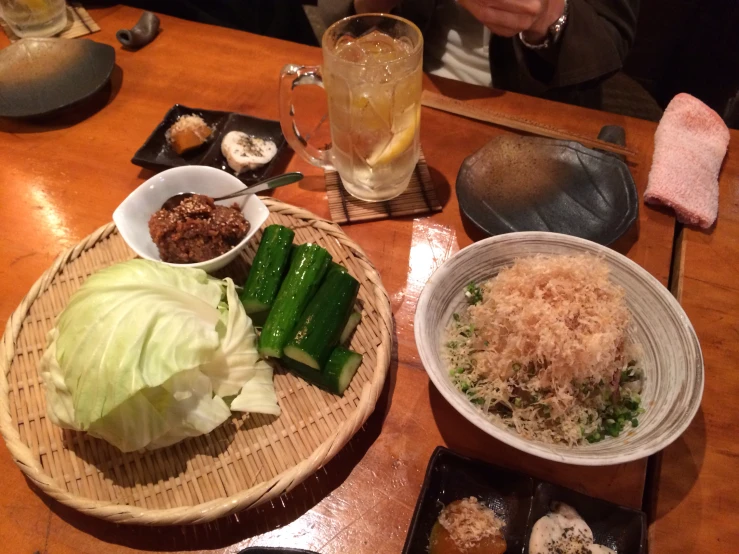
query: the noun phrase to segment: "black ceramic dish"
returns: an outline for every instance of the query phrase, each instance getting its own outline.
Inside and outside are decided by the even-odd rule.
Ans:
[[[443,507],[453,501],[474,496],[483,504],[492,509],[505,523],[504,534],[508,546],[507,553],[522,554],[527,538],[527,526],[534,489],[534,480],[524,475],[460,456],[443,447],[437,447],[430,460],[419,499],[417,503],[404,548],[402,554],[428,554],[430,533]]]
[[[638,196],[633,179],[625,163],[615,155],[587,148],[576,142],[530,137],[501,136],[492,140],[464,161],[458,174],[456,189],[461,211],[474,225],[490,236],[517,231],[547,231],[573,235],[605,245],[611,244],[627,231],[638,217]]]
[[[221,139],[229,132],[235,130],[245,132],[263,139],[273,141],[277,147],[277,155],[267,164],[254,170],[244,172],[236,177],[247,184],[262,180],[269,176],[286,148],[286,143],[278,121],[266,120],[231,112],[196,109],[176,104],[167,113],[132,159],[132,163],[148,169],[158,170],[187,165],[205,165],[221,169],[233,175],[233,171],[228,165],[221,152]],[[213,129],[213,133],[207,142],[199,148],[186,152],[181,155],[175,152],[166,139],[166,132],[181,115],[197,114]]]
[[[507,544],[507,554],[524,554],[528,552],[528,538],[535,521],[550,511],[551,502],[565,502],[575,508],[592,529],[597,543],[614,548],[618,554],[646,554],[646,516],[641,512],[625,508],[509,470],[458,455],[443,447],[437,447],[430,460],[419,498],[417,502],[402,554],[427,554],[431,530],[444,506],[453,501],[472,496],[495,511],[505,524],[504,533]]]
[[[21,118],[45,116],[78,103],[90,97],[103,88],[108,82],[115,64],[115,50],[111,46],[84,39],[40,38],[25,38],[0,51],[0,117]]]

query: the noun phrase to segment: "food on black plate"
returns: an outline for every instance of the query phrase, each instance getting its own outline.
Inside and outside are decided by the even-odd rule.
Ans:
[[[194,194],[184,200],[172,210],[162,209],[154,213],[149,220],[149,229],[151,237],[158,248],[161,260],[170,263],[195,263],[210,260],[227,252],[235,246],[247,235],[250,225],[245,219],[238,205],[224,206],[215,204],[212,198],[204,195]]]
[[[490,419],[513,428],[524,438],[572,446],[596,442],[639,425],[643,373],[639,361],[643,351],[629,339],[632,319],[621,288],[610,281],[608,264],[600,258],[590,255],[538,255],[520,259],[480,286],[470,282],[465,293],[469,305],[452,315],[441,351],[448,365],[451,381]]]
[[[538,520],[534,525],[529,540],[529,554],[616,554],[614,550],[601,545],[595,544],[592,531],[588,525],[580,516],[575,509],[565,503],[555,503],[552,507],[552,511]]]
[[[225,135],[221,143],[221,151],[231,169],[238,175],[245,171],[255,169],[264,165],[271,161],[277,153],[277,147],[275,143],[240,131],[231,131]]]
[[[502,530],[505,523],[489,508],[481,503],[474,496],[451,502],[441,512],[431,532],[429,547],[429,554],[501,554],[505,553],[507,546]]]
[[[175,122],[165,133],[168,142],[177,154],[182,154],[188,151],[196,149],[208,141],[213,131],[200,116],[194,115],[181,115]]]

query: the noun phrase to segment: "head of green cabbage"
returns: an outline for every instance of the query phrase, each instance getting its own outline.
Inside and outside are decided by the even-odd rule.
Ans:
[[[274,388],[272,367],[257,355],[255,329],[241,304],[232,279],[218,280],[198,269],[178,268],[155,262],[137,259],[111,266],[94,274],[75,292],[50,333],[48,346],[40,364],[46,390],[48,413],[52,422],[62,427],[86,432],[107,441],[124,452],[165,447],[186,438],[208,433],[229,418],[232,410],[276,415],[280,413]]]

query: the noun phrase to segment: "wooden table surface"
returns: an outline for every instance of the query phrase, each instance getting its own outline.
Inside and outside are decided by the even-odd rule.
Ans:
[[[642,507],[647,460],[604,468],[576,468],[532,458],[486,436],[455,413],[429,383],[413,341],[413,316],[418,295],[429,276],[448,256],[481,237],[462,222],[452,188],[462,159],[505,130],[423,108],[421,141],[445,210],[435,215],[345,226],[346,233],[361,244],[381,274],[391,299],[396,323],[396,348],[387,385],[377,408],[362,431],[327,466],[279,502],[210,524],[194,527],[150,528],[115,525],[81,515],[32,490],[4,447],[0,448],[3,493],[0,497],[0,542],[5,552],[82,553],[148,551],[236,552],[247,545],[291,546],[329,553],[400,552],[431,451],[441,443],[459,452],[520,470],[627,506]],[[277,119],[276,87],[278,71],[286,63],[320,63],[319,49],[162,17],[162,35],[139,52],[123,51],[114,39],[115,30],[132,26],[141,12],[124,6],[91,11],[103,30],[90,38],[116,46],[117,63],[110,89],[85,106],[47,124],[0,121],[0,316],[6,320],[31,286],[58,254],[110,220],[113,209],[151,173],[130,164],[130,158],[172,104],[239,112]],[[736,430],[736,418],[730,413],[738,382],[731,370],[736,347],[738,289],[732,278],[731,254],[737,254],[739,153],[734,149],[723,172],[722,218],[712,234],[686,231],[678,244],[684,253],[683,297],[690,316],[695,318],[708,366],[705,405],[690,430],[665,455],[653,535],[655,551],[672,552],[672,545],[692,545],[691,553],[703,551],[698,540],[719,541],[727,553],[737,535],[726,513],[737,513],[737,494],[731,495],[731,466],[736,469],[737,448],[727,441]],[[603,124],[623,125],[629,146],[637,152],[630,167],[640,193],[644,191],[652,153],[653,123],[447,81],[426,79],[427,88],[499,110],[595,137]],[[639,222],[614,246],[667,284],[671,265],[675,224],[669,212],[640,205]],[[307,174],[301,184],[277,190],[275,197],[329,217],[322,172],[294,156],[286,166]],[[326,107],[320,90],[302,86],[295,105],[306,130],[316,125]],[[688,521],[696,512],[702,517],[699,536]],[[722,268],[714,272],[714,259],[722,259]]]

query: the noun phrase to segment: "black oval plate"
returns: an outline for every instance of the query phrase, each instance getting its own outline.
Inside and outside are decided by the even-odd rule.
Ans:
[[[503,531],[508,546],[506,554],[525,554],[528,550],[528,538],[535,522],[549,511],[553,502],[564,502],[575,508],[592,529],[596,543],[615,549],[620,554],[647,554],[646,515],[642,512],[620,506],[510,470],[459,455],[439,445],[431,456],[422,488],[416,505],[402,554],[428,554],[430,533],[443,507],[452,501],[474,496],[483,504],[495,511],[505,524]]]
[[[113,47],[84,39],[43,38],[39,39],[25,38],[0,51],[0,117],[23,118],[46,115],[84,100],[97,92],[108,82],[115,64],[115,51]]]
[[[462,213],[485,234],[494,235],[518,231],[549,231],[581,237],[604,245],[611,244],[627,231],[638,217],[638,196],[633,179],[625,163],[613,155],[590,149],[576,142],[530,137],[501,136],[493,139],[463,162],[457,177],[456,191]]]

